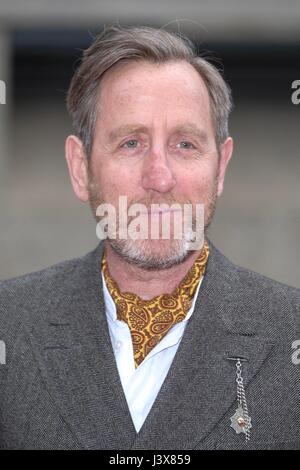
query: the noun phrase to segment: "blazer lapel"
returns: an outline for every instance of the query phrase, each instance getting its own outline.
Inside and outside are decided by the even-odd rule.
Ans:
[[[253,322],[251,307],[239,293],[239,281],[233,265],[228,266],[229,262],[210,243],[210,254],[206,273],[196,302],[195,308],[168,374],[155,402],[136,440],[132,449],[184,449],[199,448],[206,437],[205,447],[215,447],[212,431],[236,400],[236,369],[235,362],[229,358],[243,358],[243,374],[246,387],[260,369],[273,345],[269,339],[260,336],[259,324]],[[234,432],[228,421],[228,432]],[[253,299],[253,309],[255,309],[255,299]],[[251,403],[248,404],[251,416]]]
[[[82,259],[67,272],[61,280],[61,292],[53,292],[54,299],[48,307],[47,320],[35,326],[31,335],[33,346],[43,379],[60,413],[79,443],[79,447],[90,449],[128,449],[133,444],[136,434],[120,381],[110,340],[106,318],[102,290],[101,273],[102,243],[96,250]]]

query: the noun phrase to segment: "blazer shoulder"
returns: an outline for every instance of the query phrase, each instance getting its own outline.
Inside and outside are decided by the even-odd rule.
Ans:
[[[241,283],[251,290],[259,290],[263,289],[268,290],[271,292],[279,292],[292,298],[299,301],[300,297],[300,289],[272,279],[264,275],[234,263],[219,251],[215,246],[210,243],[213,252],[214,264],[217,264],[222,271],[230,274],[230,277],[234,276]]]
[[[270,321],[279,322],[287,322],[289,317],[298,327],[300,332],[300,289],[285,284],[272,279],[266,276],[236,264],[231,261],[216,248],[211,243],[212,253],[212,270],[218,273],[216,279],[222,284],[225,291],[230,293],[230,299],[238,299],[253,312],[257,311],[271,313]]]
[[[98,247],[84,256],[61,262],[41,270],[6,280],[0,281],[0,333],[8,328],[12,328],[13,324],[20,322],[24,324],[30,314],[37,310],[42,313],[45,306],[71,290],[73,286],[78,288],[78,283],[87,276],[92,267]]]

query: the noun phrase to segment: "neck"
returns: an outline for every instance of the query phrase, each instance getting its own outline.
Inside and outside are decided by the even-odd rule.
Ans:
[[[199,255],[199,251],[193,251],[188,258],[181,263],[170,268],[159,270],[153,270],[149,271],[129,263],[114,251],[106,240],[105,245],[107,265],[109,270],[110,275],[117,284],[120,292],[131,292],[137,295],[144,300],[149,300],[158,295],[165,294],[170,294],[179,284],[190,269]]]

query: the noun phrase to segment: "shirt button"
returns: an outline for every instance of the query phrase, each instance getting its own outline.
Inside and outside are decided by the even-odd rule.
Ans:
[[[122,342],[120,341],[116,341],[115,346],[115,347],[118,351],[122,346]]]

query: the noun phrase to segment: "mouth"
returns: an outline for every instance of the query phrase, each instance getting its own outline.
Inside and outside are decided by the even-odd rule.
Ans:
[[[141,211],[140,214],[145,214],[149,215],[154,214],[171,213],[178,212],[182,212],[182,210],[180,209],[169,209],[157,208],[159,209],[154,209],[156,210],[151,209],[147,211]]]

